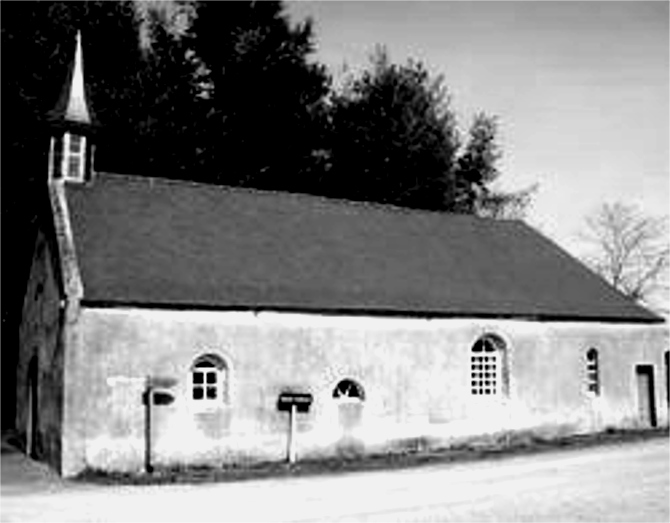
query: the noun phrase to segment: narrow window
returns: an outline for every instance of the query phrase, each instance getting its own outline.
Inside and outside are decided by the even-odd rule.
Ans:
[[[228,386],[229,384],[228,367],[224,360],[217,355],[207,354],[196,359],[191,369],[191,394],[194,401],[206,403],[228,403]]]
[[[600,394],[599,365],[598,351],[594,348],[590,348],[586,354],[587,387],[588,393],[597,396]]]
[[[333,392],[333,398],[345,400],[356,400],[363,401],[365,398],[365,394],[362,386],[353,380],[349,379],[344,379],[338,383]]]
[[[82,137],[78,135],[70,135],[69,151],[74,154],[76,154],[80,152],[81,151],[81,147]]]
[[[84,167],[85,137],[76,134],[66,133],[64,137],[63,171],[66,179],[76,181],[84,181]]]
[[[486,335],[479,338],[472,347],[471,352],[471,367],[470,371],[471,383],[471,394],[477,396],[497,396],[502,394],[504,390],[503,383],[503,370],[506,347],[503,340],[497,336],[491,335]]]
[[[81,164],[80,159],[77,155],[71,155],[68,160],[68,178],[73,179],[80,179],[80,168]]]

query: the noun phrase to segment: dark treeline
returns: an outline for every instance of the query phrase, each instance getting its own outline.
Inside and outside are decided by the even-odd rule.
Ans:
[[[13,346],[32,247],[39,189],[46,180],[47,130],[44,118],[60,96],[73,55],[76,31],[81,30],[87,95],[95,118],[100,125],[95,168],[101,171],[168,177],[218,184],[300,192],[434,210],[496,216],[518,215],[527,203],[530,191],[508,194],[492,191],[491,184],[499,175],[496,164],[500,154],[496,141],[496,118],[478,114],[464,134],[458,128],[449,95],[441,77],[433,78],[421,62],[393,63],[382,47],[373,52],[368,70],[348,77],[342,87],[335,89],[325,67],[314,60],[316,40],[310,20],[292,24],[281,2],[163,2],[161,9],[148,9],[147,3],[126,1],[50,2],[1,2],[2,46],[2,213],[6,243],[12,238],[12,264],[5,249],[4,277],[12,270],[2,312],[3,340]]]
[[[28,157],[41,162],[38,154],[25,154],[30,147],[45,148],[34,132],[61,93],[68,64],[72,60],[76,30],[82,30],[88,96],[101,129],[97,160],[97,170],[180,178],[209,183],[303,192],[437,210],[496,215],[518,207],[523,195],[502,195],[491,191],[491,184],[497,177],[496,119],[483,113],[476,115],[467,133],[460,133],[442,77],[432,78],[422,62],[393,63],[381,47],[372,54],[369,68],[358,75],[350,75],[340,89],[333,89],[327,69],[313,60],[315,37],[310,20],[292,25],[280,2],[171,2],[170,9],[150,10],[143,3],[93,1],[85,2],[6,2],[2,4],[3,154],[9,166]],[[40,165],[29,171],[39,177]]]

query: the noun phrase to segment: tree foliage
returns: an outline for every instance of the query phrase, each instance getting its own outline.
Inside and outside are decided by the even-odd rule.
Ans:
[[[208,80],[212,88],[209,95],[210,113],[207,123],[207,136],[202,136],[200,146],[213,182],[269,189],[299,190],[309,183],[316,161],[313,154],[319,147],[323,117],[322,105],[329,88],[329,80],[323,66],[309,61],[308,56],[314,49],[314,36],[310,20],[292,27],[280,1],[261,2],[198,2],[195,7],[196,16],[192,25],[193,49],[208,71]]]
[[[400,65],[392,63],[384,49],[378,49],[372,58],[371,68],[366,70],[358,77],[350,77],[341,92],[334,94],[330,110],[331,126],[329,149],[330,167],[324,179],[324,192],[346,198],[369,200],[421,208],[438,209],[443,207],[443,200],[455,162],[455,153],[459,145],[454,114],[441,78],[432,79],[422,63],[416,62]]]
[[[644,304],[650,305],[656,293],[663,291],[667,293],[670,247],[667,218],[661,218],[646,216],[636,207],[618,202],[603,204],[586,218],[584,231],[580,234],[586,245],[583,259],[589,266],[625,295]]]
[[[496,192],[490,185],[499,177],[497,163],[501,155],[497,141],[497,120],[483,113],[476,115],[464,141],[458,128],[449,93],[444,85],[442,76],[432,77],[422,63],[410,60],[405,64],[392,63],[386,51],[379,47],[372,56],[371,66],[358,76],[350,75],[341,91],[333,96],[330,112],[331,125],[328,154],[328,170],[323,176],[321,185],[325,194],[354,199],[377,201],[410,207],[497,217],[522,217],[534,191],[534,187],[515,193]]]
[[[11,130],[3,135],[3,152],[11,158],[32,158],[44,164],[43,155],[26,154],[28,148],[44,150],[33,131],[42,116],[53,107],[61,90],[72,52],[75,31],[83,32],[86,78],[93,109],[102,125],[96,164],[99,170],[184,178],[202,182],[296,191],[430,209],[503,217],[520,217],[532,195],[533,188],[517,193],[500,193],[491,188],[498,175],[497,121],[486,114],[477,114],[464,140],[460,135],[449,95],[441,77],[432,78],[422,63],[413,61],[400,65],[392,63],[383,48],[373,55],[371,67],[349,80],[344,90],[333,92],[324,67],[309,58],[315,46],[311,20],[292,26],[280,2],[201,2],[187,0],[160,4],[171,9],[148,8],[143,2],[119,1],[5,3],[3,7],[3,70],[7,71],[2,94],[5,122]],[[41,172],[37,165],[30,172]]]
[[[202,76],[201,65],[191,50],[192,34],[176,34],[171,28],[170,21],[165,19],[159,11],[148,11],[144,16],[142,27],[146,40],[142,67],[138,70],[136,80],[139,92],[135,102],[142,108],[135,111],[138,119],[133,135],[143,158],[128,168],[159,176],[188,178],[198,180],[199,164],[198,148],[205,129],[209,107],[203,96]]]
[[[85,64],[87,80],[96,114],[106,123],[111,135],[125,136],[134,134],[137,119],[134,80],[142,59],[137,44],[137,27],[132,2],[96,2],[80,3],[58,2],[4,2],[1,7],[2,69],[2,165],[5,194],[3,201],[3,217],[17,232],[15,256],[18,262],[15,266],[27,268],[33,238],[33,229],[41,187],[46,181],[48,144],[48,131],[45,125],[46,116],[56,105],[64,87],[68,69],[73,57],[76,31],[81,30],[83,34],[84,53],[89,55],[93,48],[97,56]],[[100,150],[104,159],[105,147]]]
[[[108,2],[7,2],[2,5],[3,83],[3,122],[7,131],[3,136],[3,153],[9,153],[8,160],[24,162],[31,158],[39,159],[40,168],[31,169],[31,173],[45,173],[45,155],[26,154],[26,146],[46,152],[43,134],[34,133],[37,128],[46,132],[44,117],[55,105],[63,90],[68,69],[73,58],[76,32],[81,30],[87,90],[94,113],[105,126],[100,142],[98,162],[102,169],[127,172],[132,164],[143,161],[139,146],[143,122],[147,122],[152,105],[147,90],[150,85],[169,84],[168,78],[146,78],[149,72],[147,58],[140,48],[138,36],[140,23],[132,1]],[[120,148],[125,154],[117,154]]]
[[[497,165],[502,155],[498,141],[498,122],[496,117],[480,112],[474,118],[468,133],[468,138],[457,160],[454,178],[456,185],[451,191],[450,210],[457,212],[501,219],[523,219],[538,186],[536,184],[517,192],[504,192],[491,187],[499,178],[500,172]]]
[[[43,121],[61,94],[73,56],[76,31],[82,32],[85,80],[93,114],[101,125],[96,152],[96,170],[178,178],[203,182],[302,192],[429,209],[481,214],[500,217],[521,215],[533,191],[507,194],[494,192],[490,186],[497,176],[496,120],[483,114],[476,117],[464,141],[459,134],[450,98],[441,77],[433,78],[421,63],[393,64],[383,50],[375,55],[371,68],[358,77],[352,76],[345,89],[334,93],[324,66],[311,59],[316,40],[310,20],[292,26],[281,2],[202,2],[198,1],[144,2],[98,0],[82,2],[2,2],[2,166],[4,174],[3,218],[17,231],[15,258],[26,274],[11,279],[9,307],[3,307],[3,321],[15,326],[20,318],[21,300],[33,245],[36,202],[46,178],[48,135]]]
[[[18,342],[17,335],[25,289],[35,237],[35,226],[39,203],[44,199],[47,168],[48,134],[44,121],[47,113],[55,107],[64,85],[69,65],[74,54],[76,30],[80,29],[83,35],[84,54],[88,56],[95,48],[96,58],[85,64],[86,76],[96,113],[110,130],[117,128],[119,136],[129,135],[135,128],[133,82],[141,57],[137,47],[137,27],[131,2],[1,2],[2,75],[1,101],[2,105],[2,182],[4,191],[2,205],[4,241],[12,244],[11,263],[4,264],[2,323],[3,363],[3,380],[11,384],[14,380],[12,364]],[[13,403],[3,400],[3,422],[12,422]],[[102,161],[108,148],[100,147]],[[11,386],[2,391],[12,394]]]

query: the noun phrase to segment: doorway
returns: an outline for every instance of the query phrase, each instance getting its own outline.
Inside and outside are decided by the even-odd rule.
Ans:
[[[657,422],[656,417],[656,413],[654,389],[654,376],[653,365],[636,365],[636,378],[638,401],[638,410],[641,422],[647,426],[656,427]]]
[[[38,418],[39,414],[38,403],[38,364],[36,356],[31,359],[28,367],[27,382],[26,439],[26,454],[32,457],[36,457],[37,451],[37,437],[39,422]]]
[[[665,351],[664,356],[665,367],[666,381],[666,405],[670,411],[670,351]]]

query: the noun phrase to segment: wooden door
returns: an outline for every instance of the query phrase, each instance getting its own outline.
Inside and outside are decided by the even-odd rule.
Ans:
[[[28,370],[27,381],[26,439],[26,453],[30,456],[35,456],[37,447],[36,443],[38,427],[38,369],[37,360],[34,356],[30,362]]]
[[[670,410],[670,351],[665,351],[664,357],[665,363],[666,387],[666,403],[669,410]]]
[[[656,414],[655,405],[654,386],[653,365],[636,365],[636,378],[638,401],[638,410],[640,419],[645,426],[656,427]]]

